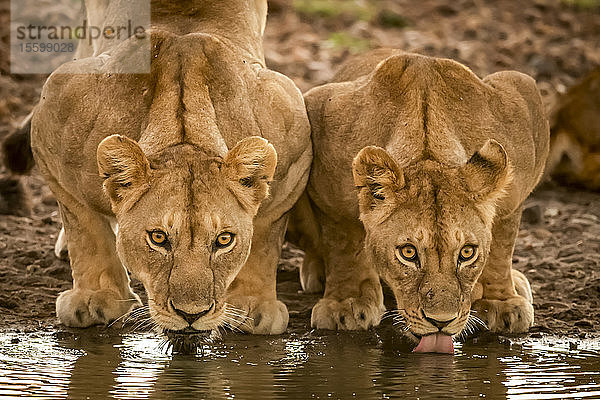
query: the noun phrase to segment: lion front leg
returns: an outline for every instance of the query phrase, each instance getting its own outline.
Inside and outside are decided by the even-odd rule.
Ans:
[[[281,334],[286,330],[289,319],[287,307],[276,297],[276,282],[277,266],[285,233],[287,216],[283,216],[273,224],[264,224],[259,220],[255,222],[251,251],[247,261],[228,289],[226,302],[233,307],[230,312],[228,323],[246,332],[256,334]]]
[[[343,330],[364,330],[379,324],[385,308],[383,304],[383,295],[379,278],[373,267],[366,260],[363,250],[362,232],[355,229],[344,228],[324,220],[322,241],[324,246],[325,260],[325,291],[324,296],[312,309],[311,326],[318,329]]]
[[[60,202],[60,209],[72,272],[73,282],[73,288],[60,294],[56,304],[56,312],[61,323],[73,327],[86,327],[99,324],[106,324],[115,320],[137,306],[142,305],[139,297],[133,293],[129,285],[129,278],[127,272],[117,256],[115,246],[115,236],[107,219],[102,215],[72,201],[68,206]]]
[[[490,331],[502,333],[519,333],[526,332],[533,325],[534,317],[533,300],[529,283],[526,277],[520,272],[512,269],[512,258],[515,240],[518,232],[522,210],[520,209],[510,215],[495,221],[492,232],[492,242],[489,257],[479,281],[483,290],[481,299],[474,301],[472,309],[476,311],[478,316],[486,321]]]

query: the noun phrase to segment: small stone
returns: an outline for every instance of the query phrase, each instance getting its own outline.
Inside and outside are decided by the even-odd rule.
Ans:
[[[593,325],[590,321],[586,320],[580,320],[576,322],[575,323],[574,325],[579,327],[586,328],[592,328],[593,326]]]
[[[40,265],[35,264],[31,264],[26,267],[26,273],[27,275],[31,275],[35,274],[39,272],[41,268]]]
[[[34,258],[35,259],[39,257],[39,252],[36,250],[30,250],[23,253],[23,256],[30,258]]]
[[[595,222],[587,219],[579,218],[574,218],[569,221],[573,224],[583,226],[591,226],[595,224]]]
[[[17,308],[18,305],[16,301],[12,299],[4,297],[0,297],[0,307],[3,308],[9,309],[13,309]]]
[[[377,18],[379,22],[382,26],[394,28],[404,28],[410,25],[410,21],[409,21],[403,16],[393,11],[384,9],[379,14]]]
[[[581,250],[575,246],[570,246],[560,250],[558,254],[558,258],[563,258],[570,257],[575,255],[579,255],[581,254]]]
[[[539,228],[541,229],[536,229],[532,230],[532,235],[539,239],[547,239],[552,237],[554,235],[549,230],[543,229]]]
[[[533,204],[523,210],[522,217],[522,222],[532,225],[538,225],[543,221],[542,210],[539,204]]]
[[[577,350],[578,346],[579,345],[575,342],[569,342],[569,350]]]
[[[562,262],[570,264],[581,262],[585,259],[583,255],[573,255],[575,256],[568,257],[561,259]]]
[[[55,333],[55,336],[57,340],[64,340],[73,338],[74,335],[70,332],[64,331],[59,331]]]
[[[42,198],[42,202],[44,205],[51,206],[56,206],[57,204],[55,197],[51,195],[47,195]]]

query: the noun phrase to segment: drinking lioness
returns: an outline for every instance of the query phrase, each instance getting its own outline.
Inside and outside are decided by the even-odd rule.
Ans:
[[[276,334],[285,331],[289,316],[285,305],[277,300],[275,286],[276,268],[286,225],[287,213],[299,197],[308,178],[311,155],[309,127],[302,95],[289,78],[266,68],[261,44],[267,14],[267,0],[225,0],[169,1],[152,1],[151,65],[149,74],[109,73],[106,69],[118,54],[135,51],[131,39],[113,45],[107,41],[94,41],[78,60],[63,65],[48,78],[32,119],[31,144],[37,165],[57,199],[64,230],[58,242],[58,251],[66,244],[72,268],[73,288],[59,295],[55,309],[61,322],[69,326],[82,327],[114,321],[140,303],[138,296],[131,291],[127,269],[142,281],[148,294],[150,314],[156,326],[166,331],[189,332],[208,331],[220,325],[236,326],[253,333]],[[103,23],[123,11],[128,2],[86,1],[88,20]],[[77,73],[92,65],[97,73]]]
[[[514,243],[518,230],[523,202],[541,178],[548,151],[549,132],[541,100],[533,79],[518,72],[499,72],[480,79],[464,66],[454,61],[404,53],[398,50],[380,49],[347,62],[330,83],[312,89],[304,95],[312,130],[314,159],[307,189],[295,211],[306,254],[301,275],[304,290],[314,292],[324,290],[324,296],[312,309],[312,325],[319,329],[365,329],[379,323],[384,308],[380,277],[391,287],[409,335],[419,343],[417,351],[452,351],[452,335],[459,334],[468,324],[471,307],[493,332],[524,332],[533,324],[532,292],[525,276],[511,268]]]

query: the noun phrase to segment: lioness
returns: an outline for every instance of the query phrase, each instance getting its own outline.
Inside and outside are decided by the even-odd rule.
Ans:
[[[311,291],[325,290],[324,297],[312,308],[312,327],[328,329],[365,329],[379,323],[384,308],[379,276],[391,287],[410,336],[420,340],[419,351],[450,351],[452,343],[450,337],[466,328],[472,306],[493,332],[524,332],[533,324],[532,295],[528,281],[520,272],[511,269],[513,248],[519,225],[522,203],[540,179],[548,151],[548,126],[539,94],[532,78],[516,72],[495,73],[481,80],[467,68],[451,60],[434,58],[387,49],[380,49],[352,60],[343,66],[332,82],[310,90],[304,95],[312,130],[314,158],[305,196],[299,202],[296,216],[302,231],[312,235],[301,238],[307,254],[301,274],[304,290]]]
[[[255,334],[280,334],[288,324],[287,307],[276,298],[276,267],[286,225],[287,213],[299,197],[308,178],[311,156],[309,125],[301,93],[287,77],[266,68],[261,44],[267,9],[266,0],[208,0],[199,1],[152,1],[151,74],[106,74],[104,69],[119,52],[133,53],[131,40],[112,47],[105,42],[93,42],[88,56],[62,66],[48,78],[32,120],[31,143],[37,165],[57,199],[64,230],[58,242],[58,249],[66,241],[73,274],[73,288],[57,297],[57,316],[66,326],[83,327],[111,322],[141,303],[130,287],[126,268],[142,281],[148,294],[150,314],[158,327],[171,331],[208,331],[220,325],[236,325]],[[101,22],[120,12],[127,2],[87,1],[88,20]],[[98,74],[76,74],[79,67],[93,65]]]
[[[561,97],[551,115],[551,144],[545,173],[563,183],[585,187],[591,190],[600,191],[600,68],[596,68],[577,84],[570,88],[566,94]]]

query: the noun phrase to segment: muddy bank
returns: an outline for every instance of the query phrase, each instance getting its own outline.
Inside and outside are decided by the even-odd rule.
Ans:
[[[600,195],[574,191],[545,184],[527,202],[513,260],[515,266],[529,277],[534,292],[535,324],[530,334],[533,338],[549,334],[573,337],[598,337],[600,327]],[[0,310],[2,317],[0,331],[27,330],[58,327],[55,315],[55,300],[58,293],[71,287],[69,264],[54,257],[53,247],[60,225],[53,198],[39,178],[32,177],[26,179],[35,202],[34,215],[30,217],[1,216],[0,221]],[[287,245],[282,253],[278,278],[279,297],[288,305],[290,312],[290,331],[297,333],[310,330],[310,310],[320,296],[302,293],[298,278],[298,268],[302,261],[303,252]],[[143,296],[142,285],[134,281],[135,290]],[[393,299],[388,295],[387,304],[393,307]]]
[[[508,1],[366,1],[363,6],[323,9],[313,5],[319,2],[277,0],[272,2],[265,42],[267,61],[270,67],[289,75],[303,91],[327,80],[339,64],[353,53],[380,46],[392,46],[431,55],[450,57],[467,64],[480,76],[504,69],[516,69],[534,76],[547,104],[551,106],[557,97],[587,72],[600,64],[600,12],[597,8],[581,9],[557,0]],[[536,321],[530,335],[535,337],[550,334],[574,337],[597,336],[600,329],[600,195],[562,187],[547,182],[528,200],[514,256],[515,266],[529,277],[534,290]],[[69,264],[54,257],[53,248],[60,226],[55,199],[35,171],[23,179],[31,201],[32,213],[29,217],[0,216],[0,331],[51,329],[57,324],[54,314],[56,295],[71,287]],[[44,76],[15,76],[8,73],[8,0],[0,3],[0,121],[0,137],[6,136],[32,108],[43,84]],[[280,297],[290,308],[290,332],[303,332],[309,330],[310,310],[319,296],[301,294],[297,269],[302,259],[302,252],[287,246],[282,253],[278,285]],[[134,282],[137,292],[142,292],[141,284]]]

